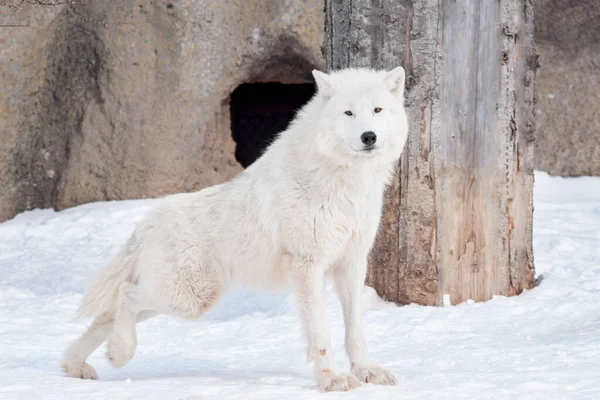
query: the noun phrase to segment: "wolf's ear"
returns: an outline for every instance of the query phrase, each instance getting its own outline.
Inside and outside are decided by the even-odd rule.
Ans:
[[[399,66],[388,72],[384,79],[385,84],[392,93],[397,96],[402,97],[404,93],[405,81],[405,70]]]
[[[317,70],[312,70],[312,74],[314,78],[319,92],[322,96],[326,97],[330,97],[333,92],[332,86],[331,77],[325,73]]]

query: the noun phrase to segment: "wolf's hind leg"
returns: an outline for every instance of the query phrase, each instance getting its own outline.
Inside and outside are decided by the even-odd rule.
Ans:
[[[114,319],[114,313],[103,313],[96,317],[94,321],[83,335],[67,348],[64,358],[61,364],[62,369],[68,374],[66,376],[83,379],[97,379],[97,375],[95,369],[84,361],[104,342],[110,333]]]
[[[157,314],[155,311],[142,311],[144,308],[140,300],[137,285],[125,281],[120,287],[118,296],[117,309],[114,317],[113,330],[108,341],[107,350],[107,357],[112,366],[119,368],[123,366],[134,356],[137,344],[136,325],[138,321],[138,312],[140,317],[146,319]]]

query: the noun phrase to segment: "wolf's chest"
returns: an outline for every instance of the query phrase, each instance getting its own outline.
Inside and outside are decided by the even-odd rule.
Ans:
[[[369,207],[366,202],[347,201],[333,204],[324,204],[316,215],[314,222],[314,230],[316,245],[322,247],[330,249],[333,252],[341,251],[347,247],[350,242],[362,241],[366,238],[372,235],[377,228],[380,217],[381,209],[381,204],[373,204]]]

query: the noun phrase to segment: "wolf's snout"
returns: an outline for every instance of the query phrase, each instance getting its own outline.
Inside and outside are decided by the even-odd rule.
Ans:
[[[371,131],[366,131],[368,132],[364,132],[361,136],[361,139],[362,143],[369,147],[374,145],[376,143],[377,137],[375,133]]]

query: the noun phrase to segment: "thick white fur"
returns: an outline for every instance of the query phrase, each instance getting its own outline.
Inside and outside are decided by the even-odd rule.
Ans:
[[[84,361],[108,338],[107,356],[114,366],[121,367],[134,356],[136,345],[135,323],[161,313],[190,318],[198,318],[230,288],[237,285],[273,288],[289,285],[295,287],[309,354],[319,386],[324,390],[346,390],[359,386],[359,381],[394,385],[395,377],[369,360],[362,326],[360,300],[367,267],[367,256],[373,244],[380,220],[384,188],[405,144],[408,128],[403,104],[404,70],[400,67],[389,72],[364,69],[346,69],[328,74],[313,71],[319,92],[300,111],[288,129],[280,134],[257,161],[231,181],[193,193],[169,196],[141,222],[125,246],[91,286],[81,304],[80,314],[97,316],[88,331],[67,349],[62,366],[70,377],[96,379],[96,371]],[[331,274],[341,301],[346,329],[345,343],[353,374],[341,374],[333,361],[323,302],[323,282],[325,274]],[[368,152],[361,141],[361,133],[372,130],[377,136],[376,147]]]

